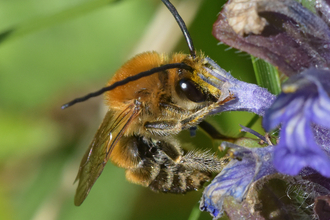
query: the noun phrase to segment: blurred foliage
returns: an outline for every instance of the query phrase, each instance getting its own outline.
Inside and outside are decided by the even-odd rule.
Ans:
[[[180,195],[158,194],[140,186],[129,183],[125,180],[124,170],[116,167],[109,163],[88,197],[81,207],[74,207],[73,202],[75,188],[73,184],[80,160],[103,117],[102,104],[102,96],[62,111],[60,106],[73,98],[98,89],[104,85],[114,72],[128,59],[128,55],[139,41],[147,26],[152,20],[160,1],[156,0],[124,0],[120,1],[90,0],[13,0],[7,1],[1,0],[0,5],[0,92],[0,147],[0,219],[50,219],[146,219],[188,219],[194,206],[201,196],[201,191]],[[255,83],[250,56],[245,54],[237,54],[235,50],[224,51],[228,47],[220,44],[211,36],[212,25],[224,1],[212,0],[203,2],[192,24],[189,28],[197,49],[202,51],[239,79]],[[239,124],[247,125],[253,114],[233,112],[210,117],[208,121],[225,134],[237,135],[240,129]],[[189,131],[179,134],[184,146],[207,146],[217,148],[220,142],[211,140],[205,133],[198,131],[196,138],[189,137]],[[188,51],[183,38],[175,51]],[[211,219],[208,213],[201,213],[198,219]],[[260,131],[260,124],[253,128]]]

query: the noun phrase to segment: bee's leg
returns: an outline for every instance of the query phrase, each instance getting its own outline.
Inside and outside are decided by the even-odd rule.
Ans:
[[[172,103],[164,102],[160,102],[159,104],[162,114],[170,116],[171,115],[181,115],[180,123],[176,120],[169,120],[159,121],[161,120],[147,122],[144,126],[148,131],[154,134],[168,135],[172,134],[176,134],[182,130],[191,128],[202,122],[205,117],[209,114],[215,109],[227,102],[235,98],[233,95],[229,95],[228,97],[221,101],[203,107],[199,109],[194,109],[188,110],[184,109],[179,106]],[[229,138],[225,136],[220,134],[221,137]]]
[[[155,160],[159,160],[157,158],[161,157],[163,162],[160,166],[160,170],[157,176],[153,178],[149,185],[149,188],[157,192],[179,193],[183,193],[201,188],[204,183],[205,182],[210,180],[211,174],[208,172],[199,172],[201,171],[187,169],[180,164],[178,164],[173,160],[163,151],[159,150],[155,156],[154,155]],[[180,154],[177,159],[181,158]]]
[[[171,188],[167,188],[168,192],[177,193],[183,193],[187,191],[200,189],[203,186],[204,182],[209,181],[213,172],[220,172],[226,164],[230,161],[230,157],[219,158],[207,151],[190,151],[186,152],[182,150],[178,142],[168,140],[164,141],[159,139],[155,144],[158,150],[154,157],[158,164],[162,164],[161,167],[160,174],[151,183],[149,187],[157,191],[167,191],[160,186],[165,185],[165,178],[169,182],[170,178],[172,183]]]
[[[183,166],[180,161],[183,157],[184,152],[175,141],[168,141],[148,139],[141,137],[131,137],[129,142],[124,142],[128,144],[126,149],[131,149],[137,147],[138,151],[138,155],[135,150],[129,151],[123,150],[124,154],[123,156],[140,162],[132,166],[126,166],[126,178],[130,181],[150,188],[155,191],[175,193],[184,193],[192,190],[196,190],[202,187],[203,183],[210,180],[211,173],[192,169],[188,166]],[[135,154],[139,159],[134,159]],[[135,152],[134,154],[130,152]]]
[[[218,158],[206,152],[190,151],[186,153],[181,149],[179,144],[176,141],[167,139],[161,140],[148,139],[143,137],[131,136],[133,137],[123,137],[119,143],[120,149],[114,149],[113,153],[115,153],[111,159],[120,166],[126,168],[126,178],[130,181],[141,185],[150,187],[154,191],[177,193],[183,193],[201,188],[205,182],[210,180],[213,172],[219,172],[227,160]],[[115,158],[121,158],[120,160]]]
[[[231,142],[233,143],[237,138],[232,137],[225,135],[224,135],[221,133],[214,127],[209,123],[206,121],[204,120],[197,125],[213,139],[219,139],[223,141]]]
[[[160,101],[159,106],[163,112],[166,112],[170,114],[173,113],[183,115],[188,115],[192,112],[181,107],[172,103],[161,102]]]
[[[230,159],[229,157],[225,157],[219,158],[212,154],[211,154],[207,151],[188,151],[187,153],[182,156],[179,163],[183,166],[188,169],[194,169],[202,171],[213,172],[220,172],[227,163],[229,163]]]
[[[186,129],[196,125],[197,124],[201,122],[202,122],[203,119],[213,111],[219,107],[220,106],[229,101],[234,99],[234,97],[232,94],[225,99],[221,101],[211,104],[190,114],[186,117],[181,120],[181,122],[183,129]]]
[[[172,134],[176,134],[180,132],[186,125],[184,124],[186,124],[193,120],[190,116],[187,123],[187,119],[186,121],[185,119],[183,123],[181,123],[176,120],[169,120],[157,121],[145,122],[144,126],[150,133],[158,135],[166,136]],[[229,142],[234,142],[237,138],[225,135],[221,133],[209,123],[204,120],[200,119],[203,120],[197,125],[212,138],[214,139],[218,139]],[[193,127],[189,127],[191,135],[191,136],[195,136],[196,132],[196,126],[191,126]]]
[[[189,122],[185,121],[181,122],[176,120],[165,120],[161,121],[156,121],[146,122],[144,125],[145,129],[151,133],[154,134],[158,135],[165,136],[172,134],[176,134],[183,130]],[[232,142],[236,140],[236,138],[228,136],[222,134],[215,128],[209,123],[204,120],[197,125],[212,138],[214,139],[218,139],[230,142]],[[196,134],[196,128],[197,127],[193,126],[189,127],[191,135],[191,136],[195,136]],[[188,119],[191,120],[191,118]]]
[[[119,142],[113,150],[111,157],[111,161],[118,166],[126,169],[126,178],[130,181],[134,183],[142,185],[147,187],[154,178],[159,174],[161,167],[161,162],[155,160],[153,155],[158,151],[151,142],[146,141],[143,137],[135,136],[130,137],[122,137]]]
[[[152,134],[160,136],[167,136],[172,134],[176,134],[183,130],[179,120],[163,120],[161,121],[154,121],[146,122],[144,125],[145,129]]]
[[[145,129],[152,134],[158,135],[165,136],[173,134],[176,134],[185,129],[188,129],[196,125],[202,121],[205,117],[207,115],[214,109],[219,105],[215,103],[194,112],[192,112],[188,115],[184,115],[181,120],[182,121],[174,120],[165,120],[159,121],[161,120],[145,122],[147,123],[144,124]]]
[[[219,172],[228,161],[228,159],[220,159],[208,152],[204,152],[192,151],[184,152],[177,142],[168,140],[165,141],[159,140],[154,144],[158,150],[156,152],[153,157],[158,164],[161,164],[159,173],[149,186],[153,190],[174,193],[183,193],[194,190],[200,189],[204,183],[210,180],[213,172]]]
[[[158,176],[161,170],[161,166],[160,165],[156,163],[150,158],[151,159],[146,159],[138,166],[134,168],[128,169],[126,171],[126,179],[131,182],[142,185],[143,186],[148,187],[153,180]]]
[[[144,124],[145,129],[152,134],[157,135],[163,136],[167,136],[172,134],[176,134],[185,129],[193,127],[203,120],[206,115],[210,113],[214,108],[220,105],[220,103],[215,103],[205,107],[201,109],[196,109],[188,110],[184,109],[179,106],[172,103],[164,102],[159,102],[159,106],[163,115],[169,115],[167,116],[176,115],[180,115],[180,120],[163,120],[149,121]]]
[[[141,158],[141,163],[137,166],[126,171],[126,175],[127,179],[131,181],[145,186],[149,186],[152,190],[156,191],[169,192],[173,184],[175,171],[177,173],[177,169],[174,162],[175,159],[181,158],[182,150],[171,143],[163,141],[158,140],[148,139],[140,137],[139,140],[139,154]]]
[[[137,136],[133,136],[129,137],[122,137],[117,145],[112,152],[111,159],[115,164],[126,169],[126,178],[130,181],[144,186],[148,186],[157,179],[158,182],[161,183],[160,189],[154,190],[159,191],[168,191],[171,187],[174,177],[174,173],[176,168],[173,159],[179,158],[182,154],[182,150],[174,145],[167,142],[148,139]],[[163,153],[164,149],[168,153]]]

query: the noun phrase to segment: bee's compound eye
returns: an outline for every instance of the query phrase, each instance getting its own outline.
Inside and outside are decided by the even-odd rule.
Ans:
[[[207,96],[203,93],[198,85],[189,79],[183,78],[178,83],[176,87],[176,89],[178,93],[182,93],[190,100],[194,102],[201,102],[206,101]]]

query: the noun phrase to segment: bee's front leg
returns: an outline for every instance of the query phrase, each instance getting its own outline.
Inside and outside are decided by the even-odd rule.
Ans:
[[[150,133],[157,136],[166,136],[170,135],[177,134],[183,130],[194,126],[201,122],[205,117],[208,114],[218,105],[215,103],[198,110],[196,109],[188,111],[184,110],[173,104],[167,103],[168,104],[162,103],[161,108],[162,114],[168,116],[166,117],[170,119],[163,119],[152,121],[148,121],[144,123],[144,128]]]
[[[179,120],[159,120],[157,121],[153,121],[147,122],[144,124],[144,128],[150,133],[154,135],[161,136],[166,136],[176,134],[182,131],[182,126]]]

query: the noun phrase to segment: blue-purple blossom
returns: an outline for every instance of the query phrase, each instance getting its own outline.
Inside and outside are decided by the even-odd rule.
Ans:
[[[313,129],[313,125],[321,126],[325,129],[330,127],[330,99],[328,95],[330,91],[330,71],[312,68],[290,78],[283,86],[283,92],[279,95],[270,109],[266,113],[263,121],[263,125],[266,131],[270,131],[281,123],[280,140],[274,151],[274,164],[278,171],[285,174],[294,175],[298,175],[301,170],[306,167],[310,167],[321,173],[323,176],[330,177],[330,165],[329,142],[322,146],[318,145],[314,137]]]
[[[265,115],[265,111],[272,105],[276,97],[276,96],[272,94],[266,89],[258,86],[254,84],[248,83],[235,79],[231,74],[227,72],[219,66],[212,60],[210,58],[206,58],[206,61],[210,64],[210,68],[205,67],[206,71],[220,80],[221,81],[215,83],[206,78],[201,75],[205,81],[214,86],[220,89],[225,97],[226,97],[230,94],[234,96],[234,99],[228,102],[221,106],[213,112],[213,114],[221,112],[230,111],[245,111],[252,112],[261,116]]]
[[[200,204],[200,209],[203,211],[208,211],[214,218],[218,218],[222,216],[223,212],[222,208],[225,197],[231,196],[238,201],[242,201],[245,197],[247,191],[252,183],[266,175],[272,174],[277,172],[272,165],[272,153],[273,147],[257,148],[247,148],[228,143],[222,143],[226,147],[230,147],[236,158],[240,160],[233,159],[209,185],[205,188]]]
[[[329,67],[330,61],[330,30],[328,25],[330,20],[329,5],[328,1],[319,0],[316,9],[323,17],[318,17],[295,0],[231,0],[225,6],[223,10],[219,15],[218,19],[213,26],[213,35],[220,41],[230,46],[246,52],[252,55],[263,59],[277,67],[283,73],[289,76],[299,73],[305,69],[313,66],[318,68],[323,67]],[[245,23],[241,21],[247,21],[246,26],[250,28],[239,28]],[[244,29],[244,32],[239,32],[240,29]]]
[[[214,26],[213,31],[214,36],[224,43],[270,62],[290,78],[283,84],[282,93],[274,100],[271,95],[261,89],[234,79],[227,73],[219,67],[214,65],[206,71],[224,82],[218,89],[228,88],[228,92],[233,94],[236,99],[220,107],[216,112],[229,111],[249,111],[264,116],[263,125],[266,131],[270,131],[276,127],[280,128],[279,138],[275,145],[262,148],[249,149],[232,145],[236,157],[240,157],[240,161],[233,159],[205,190],[201,202],[201,210],[209,211],[214,218],[220,217],[223,211],[224,198],[231,197],[238,201],[242,201],[253,184],[278,172],[290,175],[297,175],[293,181],[284,178],[292,184],[303,185],[305,190],[313,200],[319,198],[319,203],[314,208],[314,215],[324,215],[320,207],[323,203],[329,206],[330,178],[330,72],[330,5],[330,0],[316,0],[315,9],[317,16],[294,0],[230,0],[224,8]],[[243,217],[250,218],[251,214],[248,210]],[[311,195],[318,190],[318,194]]]

